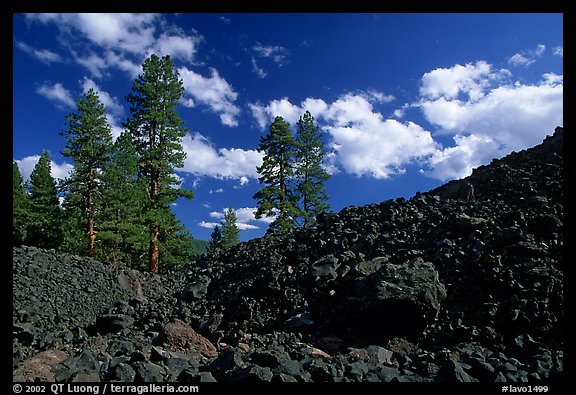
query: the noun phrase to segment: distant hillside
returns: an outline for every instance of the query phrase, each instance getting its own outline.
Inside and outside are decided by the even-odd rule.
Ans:
[[[194,247],[194,252],[195,250],[196,254],[203,254],[206,252],[209,242],[207,241],[197,239],[193,239],[192,243]]]

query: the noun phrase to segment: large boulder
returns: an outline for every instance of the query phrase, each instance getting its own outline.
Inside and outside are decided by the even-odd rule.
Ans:
[[[423,261],[421,257],[402,264],[383,263],[382,257],[374,260],[360,263],[357,267],[355,278],[350,282],[343,282],[334,295],[337,299],[332,302],[317,299],[311,304],[312,312],[321,315],[334,325],[333,330],[357,339],[362,344],[376,343],[383,344],[395,335],[410,338],[419,338],[435,320],[441,308],[442,301],[446,298],[446,289],[439,279],[439,275],[432,263]],[[325,298],[331,298],[329,292]],[[324,307],[330,307],[328,312]]]

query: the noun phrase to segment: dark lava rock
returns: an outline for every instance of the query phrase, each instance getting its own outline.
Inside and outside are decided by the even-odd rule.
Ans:
[[[271,234],[199,258],[159,276],[77,256],[28,246],[13,247],[13,379],[17,381],[107,381],[330,382],[365,381],[431,382],[436,381],[472,382],[479,381],[545,383],[563,381],[564,313],[564,259],[563,130],[560,126],[538,146],[511,154],[474,169],[471,175],[407,199],[401,198],[320,215],[314,225]]]

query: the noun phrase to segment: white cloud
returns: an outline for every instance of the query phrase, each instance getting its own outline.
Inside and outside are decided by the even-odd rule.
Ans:
[[[40,155],[33,155],[24,158],[20,160],[16,160],[19,170],[24,180],[28,181],[33,170],[37,163],[40,158]],[[61,180],[68,177],[73,167],[74,166],[65,162],[61,164],[51,161],[51,175],[54,179]]]
[[[195,100],[210,107],[211,110],[219,115],[222,124],[233,127],[238,125],[237,118],[241,110],[233,103],[237,100],[238,95],[227,81],[220,76],[217,70],[212,68],[210,77],[205,77],[185,67],[181,67],[178,71],[181,78],[182,78],[185,90],[185,95],[192,96],[183,98],[189,107],[194,106]]]
[[[75,101],[72,97],[71,92],[65,89],[61,83],[56,83],[52,84],[46,81],[40,86],[40,87],[36,89],[36,93],[40,94],[49,100],[54,102],[57,107],[62,108],[74,108],[76,105]]]
[[[262,79],[266,77],[267,75],[267,73],[263,68],[259,67],[254,57],[252,57],[251,60],[252,67],[252,71],[260,78]]]
[[[553,48],[553,55],[554,55],[558,56],[563,57],[563,46],[557,46]]]
[[[244,208],[235,209],[236,219],[236,224],[240,230],[251,230],[260,229],[259,225],[254,225],[254,223],[262,223],[268,225],[274,221],[275,217],[265,217],[257,220],[254,216],[257,208],[253,207],[242,207]],[[220,222],[204,221],[199,222],[199,226],[206,228],[214,228],[214,226],[219,225],[223,222],[225,213],[228,209],[227,208],[220,211],[214,211],[209,213],[209,217],[220,220]]]
[[[30,55],[36,58],[44,63],[49,64],[56,62],[64,62],[64,59],[58,54],[54,52],[47,49],[36,49],[25,43],[17,40],[16,44],[17,48]]]
[[[248,177],[244,176],[241,176],[239,182],[240,180],[240,186],[243,186],[249,183],[249,181]]]
[[[197,51],[197,47],[202,40],[201,35],[187,36],[181,31],[177,31],[174,35],[169,35],[163,32],[155,44],[154,52],[163,55],[169,55],[173,58],[179,58],[187,61],[192,62]]]
[[[479,61],[474,64],[469,63],[463,66],[458,64],[450,68],[439,68],[424,74],[422,78],[422,84],[420,90],[420,95],[430,99],[435,99],[441,97],[452,99],[458,98],[461,93],[465,93],[469,99],[476,100],[481,98],[484,94],[485,88],[494,80],[499,80],[504,79],[510,76],[510,71],[503,69],[494,72],[491,65],[484,61]]]
[[[212,145],[206,138],[199,133],[192,135],[188,134],[184,137],[182,142],[186,157],[184,162],[184,166],[180,171],[187,172],[199,176],[206,176],[221,179],[230,178],[228,179],[257,178],[256,167],[261,165],[263,155],[255,150],[246,150],[235,148],[224,148],[216,149]]]
[[[535,58],[529,58],[519,53],[516,53],[508,59],[508,63],[513,66],[519,67],[520,66],[528,67],[530,65],[535,62]]]
[[[289,54],[289,50],[284,47],[276,45],[264,45],[259,42],[257,42],[252,48],[258,56],[265,58],[269,58],[273,60],[277,64],[280,66],[284,65]]]
[[[423,96],[418,105],[422,110],[426,120],[439,127],[439,132],[453,134],[455,146],[442,149],[432,156],[429,163],[431,170],[425,174],[442,180],[469,175],[473,167],[487,162],[492,158],[498,157],[539,144],[557,126],[563,124],[563,76],[550,73],[544,74],[538,84],[503,83],[498,71],[494,71],[487,65],[469,81],[471,73],[449,73],[462,68],[438,69],[453,86],[447,85],[437,90],[420,89]],[[466,93],[468,98],[456,98],[457,93]],[[423,84],[426,84],[426,73],[423,78]],[[468,93],[475,90],[474,94]]]
[[[522,51],[513,55],[508,59],[508,63],[513,66],[518,67],[527,67],[534,63],[538,57],[542,56],[546,48],[545,44],[538,44],[534,49]]]
[[[86,94],[89,89],[93,89],[97,94],[101,103],[102,103],[109,112],[115,116],[119,116],[124,114],[124,109],[120,102],[116,97],[112,97],[108,92],[104,91],[92,80],[88,78],[84,77],[81,82],[83,93]]]
[[[212,229],[216,226],[218,225],[219,226],[222,224],[215,222],[213,222],[202,221],[198,223],[199,226],[205,228]]]
[[[293,125],[305,111],[309,110],[324,131],[330,135],[329,147],[333,150],[329,155],[328,169],[332,174],[337,172],[337,166],[342,167],[345,172],[359,176],[367,175],[376,178],[387,178],[391,175],[403,172],[403,165],[431,154],[435,151],[435,144],[430,133],[412,122],[403,124],[395,120],[383,118],[382,114],[374,111],[371,101],[392,100],[388,96],[373,90],[371,95],[364,92],[345,94],[331,104],[319,99],[307,98],[298,105],[293,104],[286,98],[271,101],[268,105],[250,104],[253,115],[261,128],[278,114]]]
[[[209,192],[209,194],[218,193],[223,193],[224,191],[224,189],[220,188],[219,189],[213,190],[211,189]]]
[[[423,171],[423,173],[430,177],[442,180],[455,179],[463,178],[471,174],[472,168],[487,163],[497,154],[501,151],[501,145],[489,136],[479,134],[466,136],[458,134],[454,136],[455,146],[441,149],[434,153],[427,163],[432,169],[428,171]]]
[[[104,91],[91,79],[85,77],[81,82],[82,88],[84,95],[91,87],[98,95],[99,99],[105,107],[107,111],[106,116],[108,124],[111,129],[114,141],[121,134],[124,129],[120,126],[118,118],[124,114],[124,109],[120,102],[116,97],[112,97],[108,92]]]
[[[111,68],[116,68],[127,73],[133,80],[142,72],[140,61],[137,62],[129,59],[124,55],[109,50],[99,54],[92,52],[87,53],[83,55],[77,55],[75,58],[76,63],[80,64],[88,69],[93,77],[98,78],[107,77],[111,75],[108,70]]]
[[[27,20],[45,24],[54,24],[60,32],[59,38],[77,63],[84,66],[98,79],[109,75],[108,68],[115,68],[127,72],[133,79],[140,73],[140,65],[146,56],[152,53],[167,54],[192,63],[197,52],[197,47],[203,37],[195,32],[187,34],[181,29],[168,23],[161,14],[121,13],[65,13],[63,14],[26,14]],[[86,38],[86,42],[77,38]]]
[[[395,97],[392,95],[387,95],[382,92],[375,90],[370,90],[366,92],[367,95],[369,100],[371,99],[379,103],[389,103],[395,100]]]
[[[265,106],[259,103],[249,103],[248,106],[261,129],[265,129],[268,125],[269,122],[273,120],[275,116],[280,116],[292,125],[296,123],[300,117],[304,113],[300,107],[293,104],[286,97],[279,100],[271,100],[268,105]]]

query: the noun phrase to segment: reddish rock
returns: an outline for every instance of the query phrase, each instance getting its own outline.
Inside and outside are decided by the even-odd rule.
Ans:
[[[207,339],[193,330],[188,324],[180,320],[176,320],[172,322],[164,325],[160,340],[162,344],[168,349],[175,352],[181,352],[188,355],[192,355],[199,354],[204,357],[209,358],[214,358],[218,356],[216,347]]]
[[[51,382],[56,381],[51,369],[53,365],[60,363],[67,359],[69,355],[63,351],[55,350],[46,350],[31,357],[22,362],[18,368],[13,371],[13,381],[18,382]]]

